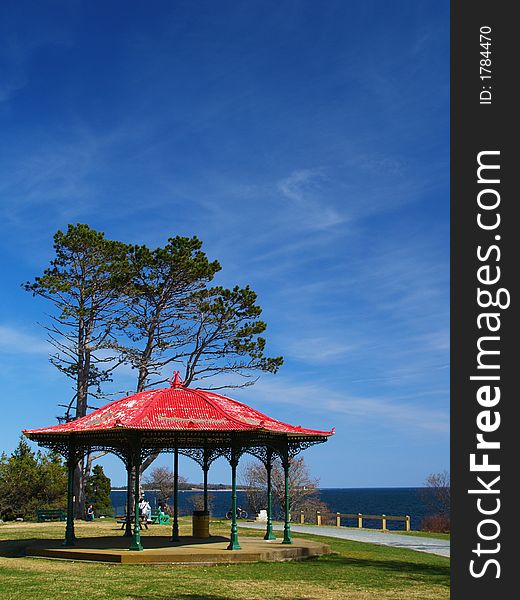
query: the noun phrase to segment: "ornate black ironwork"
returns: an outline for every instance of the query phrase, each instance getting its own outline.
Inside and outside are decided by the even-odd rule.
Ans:
[[[234,444],[229,447],[221,449],[221,456],[225,457],[232,466],[234,461],[237,464],[242,455],[245,453],[246,448],[237,444]]]
[[[272,461],[272,456],[274,452],[273,448],[269,446],[254,446],[252,447],[248,447],[244,449],[244,453],[246,453],[253,456],[259,460],[266,466],[271,459]]]
[[[215,448],[186,448],[184,449],[179,449],[179,453],[190,458],[199,464],[202,469],[206,467],[209,468],[212,463],[217,459],[223,455],[221,449]]]

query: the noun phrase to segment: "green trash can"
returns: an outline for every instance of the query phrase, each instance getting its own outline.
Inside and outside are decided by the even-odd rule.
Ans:
[[[192,534],[194,538],[202,539],[210,537],[209,528],[209,511],[197,510],[193,511],[192,522]]]

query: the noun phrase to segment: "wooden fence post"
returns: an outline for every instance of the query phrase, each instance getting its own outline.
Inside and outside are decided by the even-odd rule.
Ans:
[[[358,528],[362,528],[363,526],[363,521],[362,514],[360,513],[358,513]]]
[[[320,511],[316,511],[316,522],[318,526],[321,526],[322,522],[321,515]]]
[[[336,526],[339,527],[341,526],[341,515],[338,511],[336,514]]]
[[[382,529],[383,531],[387,530],[387,522],[386,515],[383,514],[382,517]]]
[[[305,515],[303,510],[301,510],[300,513],[300,524],[304,524],[305,522]]]
[[[410,531],[411,529],[411,522],[410,524],[411,519],[409,515],[406,515],[405,520],[405,525],[406,531]]]

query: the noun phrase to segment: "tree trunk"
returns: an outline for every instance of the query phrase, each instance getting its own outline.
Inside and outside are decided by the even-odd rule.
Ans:
[[[152,353],[154,334],[156,329],[157,319],[152,320],[152,326],[149,332],[146,348],[143,352],[141,359],[141,365],[139,371],[136,393],[144,392],[149,373],[147,365]],[[141,477],[144,472],[156,459],[159,455],[159,453],[154,453],[146,458],[142,463],[140,467],[140,473]]]
[[[109,453],[107,452],[102,452],[98,454],[95,455],[90,452],[87,454],[84,473],[85,475],[85,479],[86,481],[89,477],[91,473],[92,467],[93,462]]]
[[[74,506],[74,512],[75,518],[85,519],[85,479],[84,474],[85,462],[83,457],[78,463],[75,469],[74,476],[74,497],[75,501]]]
[[[159,455],[161,453],[154,453],[146,458],[143,462],[141,466],[141,474],[154,462]]]
[[[90,368],[90,351],[87,346],[88,342],[88,336],[85,330],[85,324],[83,320],[80,320],[78,336],[78,364],[77,387],[76,419],[83,417],[87,414],[88,384],[88,380]],[[75,510],[75,518],[85,518],[86,502],[86,465],[84,457],[79,463],[75,473],[74,482]]]

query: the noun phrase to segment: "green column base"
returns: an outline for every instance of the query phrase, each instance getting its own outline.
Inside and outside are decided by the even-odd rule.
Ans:
[[[172,528],[172,535],[169,541],[176,542],[180,541],[178,520],[174,519],[174,522]]]
[[[75,537],[71,539],[66,537],[62,544],[62,546],[75,546],[76,537],[75,539]]]
[[[133,541],[130,547],[129,546],[129,550],[134,551],[142,551],[143,547],[140,541],[140,531],[139,528],[136,532],[134,529],[133,537]]]
[[[64,546],[74,546],[76,541],[76,538],[74,528],[74,524],[72,523],[73,524],[69,524],[66,526],[65,537],[64,542],[61,544]]]
[[[239,545],[238,539],[234,540],[231,540],[227,548],[229,550],[240,550],[241,548],[240,543]]]
[[[282,543],[283,544],[292,544],[291,532],[289,527],[286,526],[284,529],[284,537]]]
[[[134,551],[142,551],[143,549],[143,547],[140,542],[135,542],[130,546],[129,550]]]
[[[273,532],[272,525],[270,524],[268,524],[267,529],[265,535],[263,539],[266,540],[276,540],[276,537]]]

